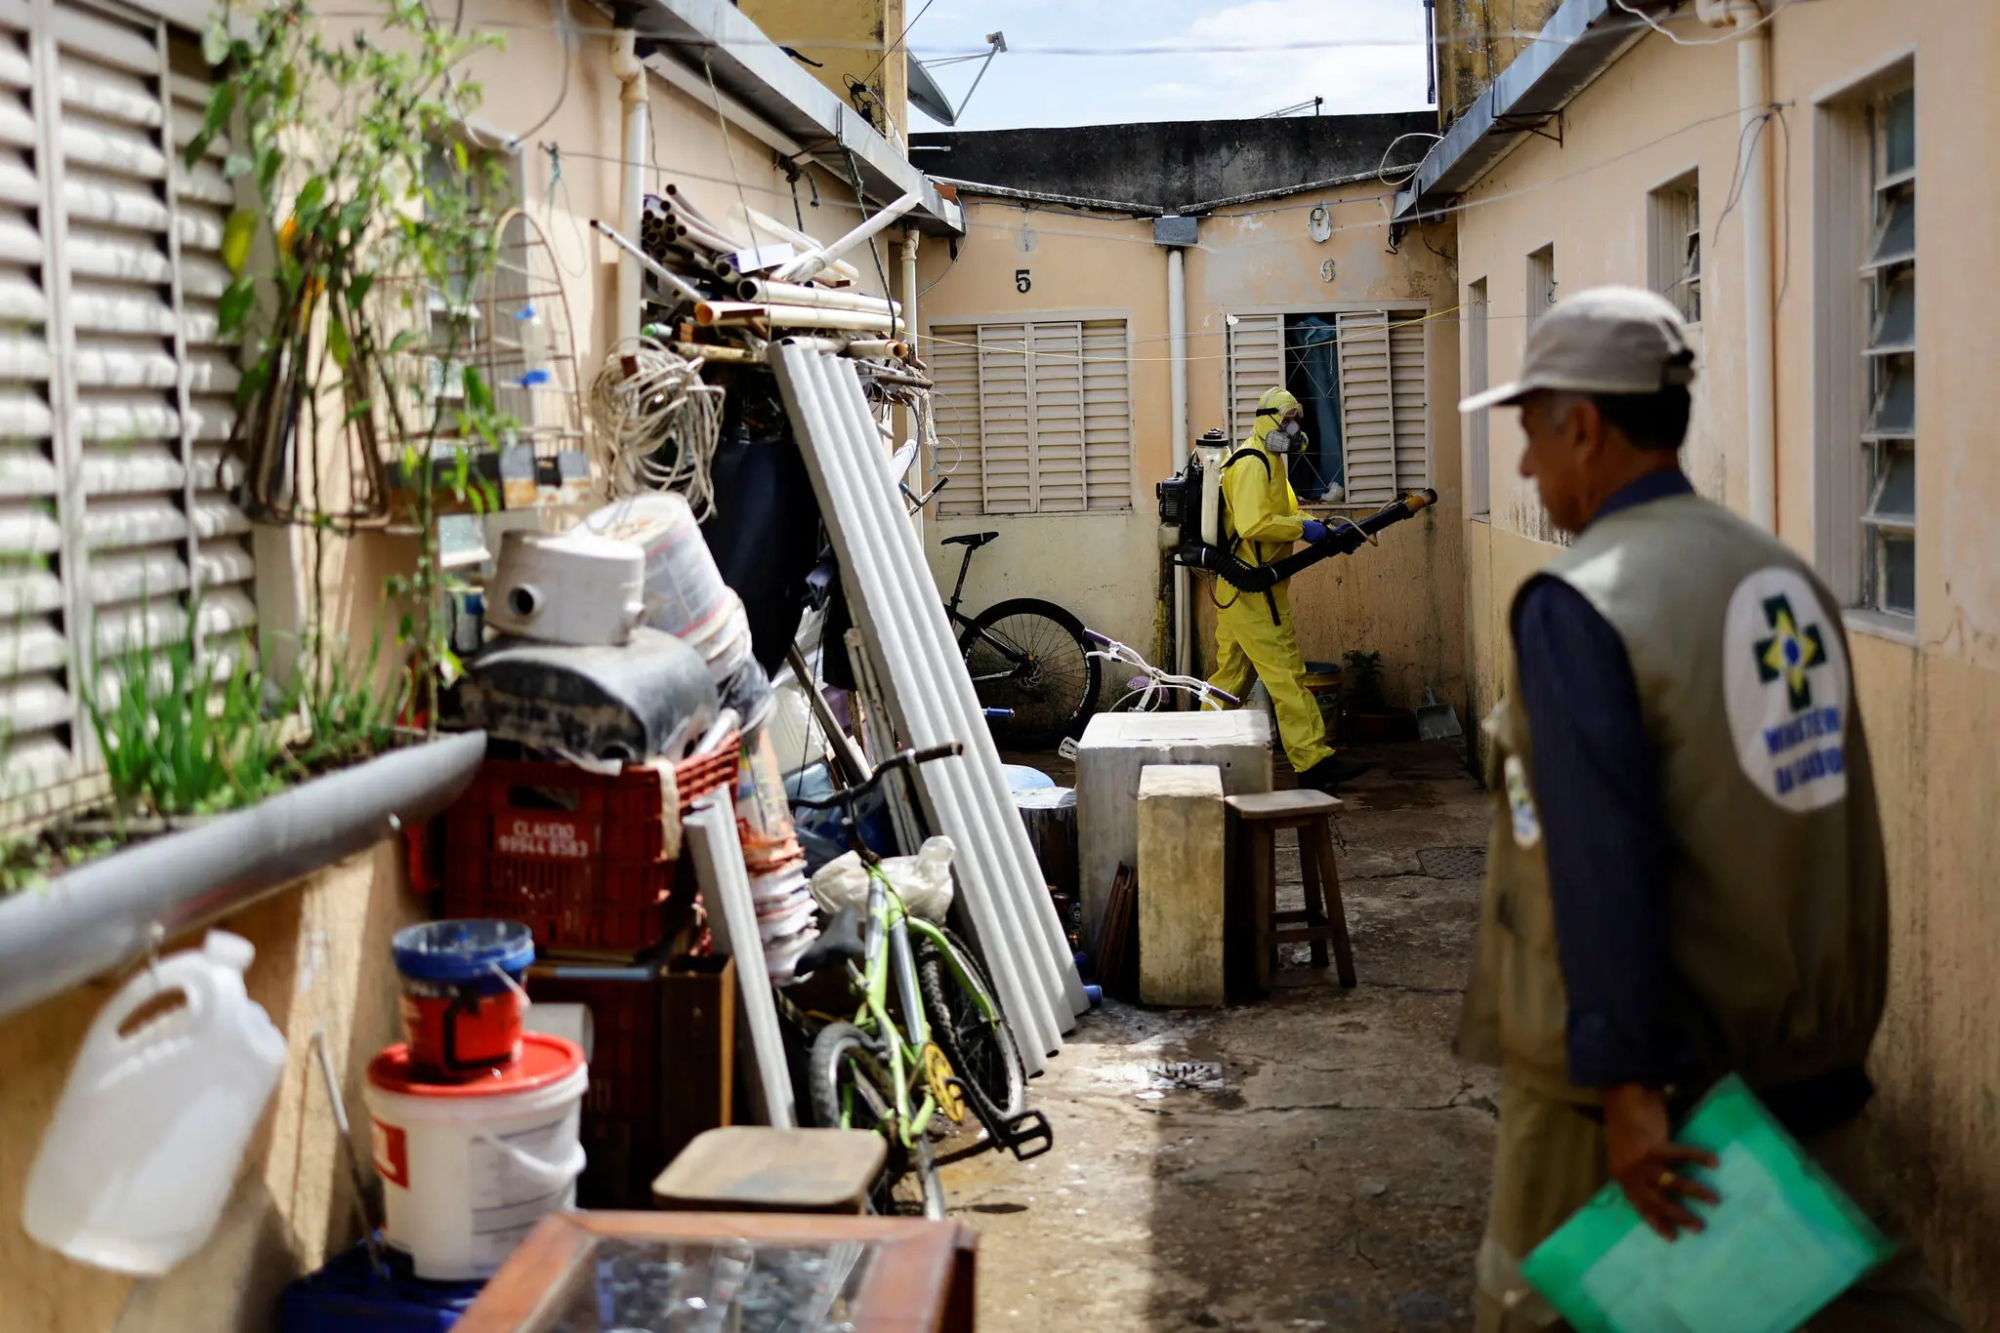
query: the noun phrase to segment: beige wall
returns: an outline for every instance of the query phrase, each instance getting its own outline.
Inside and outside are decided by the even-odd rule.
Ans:
[[[849,79],[860,80],[882,98],[897,131],[907,128],[907,82],[904,52],[884,55],[899,42],[905,26],[906,0],[765,0],[740,0],[739,9],[776,43],[797,50],[824,68],[804,67],[850,106]]]
[[[1310,659],[1336,659],[1348,649],[1382,651],[1392,700],[1414,706],[1428,680],[1443,700],[1460,698],[1464,685],[1459,423],[1453,410],[1458,380],[1450,235],[1434,227],[1403,237],[1398,254],[1389,254],[1381,187],[1371,185],[1238,207],[1201,220],[1200,245],[1186,253],[1190,433],[1226,425],[1224,317],[1233,313],[1330,311],[1390,302],[1430,304],[1432,483],[1441,495],[1440,511],[1384,533],[1379,547],[1320,566],[1293,581],[1292,595],[1302,647]],[[976,609],[1004,595],[1035,595],[1071,606],[1085,621],[1153,654],[1160,582],[1154,485],[1173,468],[1165,251],[1152,243],[1152,222],[1024,208],[1016,202],[965,197],[969,230],[954,261],[943,245],[927,245],[920,254],[920,328],[991,319],[1123,316],[1129,323],[1136,465],[1130,514],[956,518],[931,523],[932,537],[995,529],[1004,536],[977,556],[965,604]],[[1332,205],[1334,235],[1318,244],[1306,234],[1307,214],[1320,201]],[[958,564],[956,547],[932,557],[947,591]],[[1022,267],[1032,272],[1031,292],[1017,292],[1014,275]],[[1322,280],[1322,264],[1334,260],[1334,281]]]
[[[2000,486],[2000,430],[1991,407],[1992,348],[2000,344],[2000,318],[1990,297],[2000,274],[1988,226],[2000,202],[1992,68],[2000,52],[2000,16],[1982,0],[1879,5],[1855,0],[1788,6],[1773,23],[1773,97],[1785,110],[1775,142],[1782,185],[1774,210],[1780,303],[1776,329],[1779,533],[1805,554],[1814,550],[1814,475],[1824,465],[1815,436],[1815,339],[1824,324],[1813,271],[1815,106],[1901,54],[1914,53],[1919,105],[1919,614],[1912,630],[1889,635],[1855,621],[1850,627],[1860,707],[1872,741],[1889,847],[1896,927],[1890,1012],[1875,1055],[1881,1125],[1908,1212],[1975,1329],[2000,1326],[2000,1278],[1991,1267],[1991,1237],[2000,1232],[2000,998],[2000,915],[1989,904],[2000,855],[1989,806],[2000,779],[1989,738],[2000,718],[2000,554],[1988,513]],[[1526,253],[1553,240],[1560,292],[1604,282],[1645,282],[1645,192],[1698,165],[1707,272],[1698,419],[1687,462],[1701,490],[1743,508],[1745,488],[1741,213],[1717,225],[1731,180],[1737,142],[1735,49],[1680,49],[1649,37],[1573,102],[1561,146],[1532,137],[1471,190],[1458,217],[1461,283],[1489,280],[1491,380],[1505,379],[1520,362]],[[1554,548],[1534,539],[1540,515],[1513,473],[1521,438],[1509,412],[1492,419],[1493,521],[1467,523],[1468,624],[1475,693],[1483,706],[1492,701],[1505,650],[1507,599]]]

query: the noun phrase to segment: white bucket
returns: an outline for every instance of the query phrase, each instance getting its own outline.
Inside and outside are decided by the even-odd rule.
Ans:
[[[563,1038],[525,1032],[522,1057],[488,1077],[464,1084],[424,1084],[413,1079],[406,1046],[391,1046],[370,1063],[363,1095],[371,1116],[374,1161],[383,1181],[387,1240],[410,1256],[419,1279],[466,1280],[491,1276],[546,1213],[571,1208],[586,1155],[580,1143],[580,1113],[589,1075],[581,1048]]]
[[[581,525],[590,532],[638,544],[645,552],[645,624],[688,640],[700,637],[733,602],[686,499],[677,493],[663,492],[625,497],[589,515]]]

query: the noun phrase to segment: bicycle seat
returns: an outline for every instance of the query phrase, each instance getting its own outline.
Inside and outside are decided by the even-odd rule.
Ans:
[[[865,955],[866,947],[862,932],[862,918],[854,908],[843,908],[830,919],[818,938],[800,957],[795,967],[796,975],[804,976],[828,966],[850,961],[860,961]]]
[[[942,539],[942,545],[964,545],[976,550],[998,539],[1000,533],[993,531],[980,533],[959,535]]]

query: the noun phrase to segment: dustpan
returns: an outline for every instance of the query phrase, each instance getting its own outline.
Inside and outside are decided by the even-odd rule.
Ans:
[[[1463,736],[1463,729],[1452,706],[1440,704],[1436,701],[1431,687],[1426,683],[1424,704],[1416,709],[1416,715],[1420,739],[1428,741],[1437,740],[1454,740]]]

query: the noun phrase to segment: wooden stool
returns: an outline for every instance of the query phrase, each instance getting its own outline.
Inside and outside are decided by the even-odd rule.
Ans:
[[[711,1129],[697,1136],[653,1182],[655,1202],[662,1208],[685,1211],[863,1214],[868,1195],[886,1160],[886,1140],[869,1131],[812,1128],[792,1130],[746,1126]]]
[[[1343,806],[1338,798],[1316,791],[1301,789],[1231,796],[1226,799],[1237,841],[1237,872],[1231,900],[1241,937],[1254,952],[1254,962],[1243,965],[1259,994],[1268,993],[1277,945],[1310,941],[1313,967],[1328,966],[1327,941],[1331,940],[1341,986],[1350,989],[1357,984],[1331,833],[1332,815]],[[1297,829],[1305,900],[1304,911],[1276,910],[1276,833],[1282,829]]]

